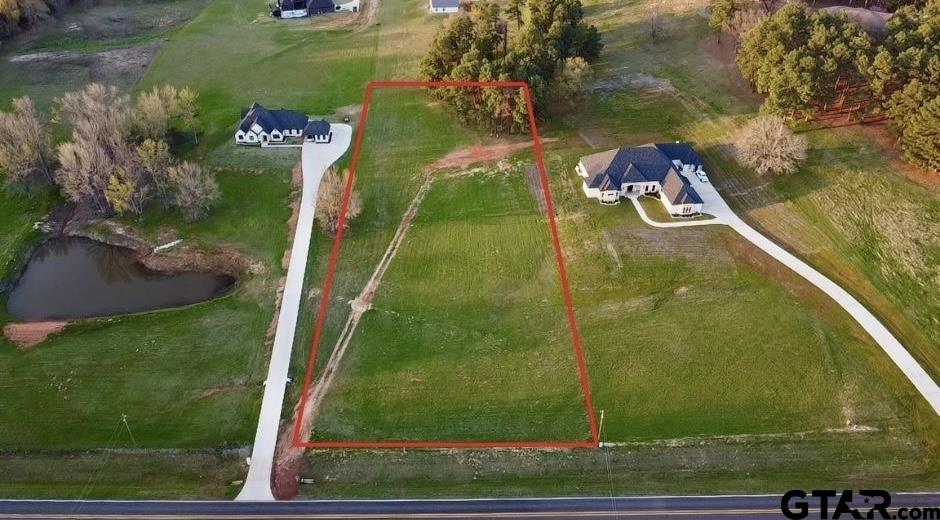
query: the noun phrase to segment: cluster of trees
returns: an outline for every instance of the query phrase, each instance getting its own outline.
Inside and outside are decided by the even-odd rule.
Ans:
[[[428,81],[526,81],[530,87],[535,114],[540,114],[552,102],[570,102],[590,70],[590,63],[598,59],[602,46],[597,29],[583,22],[583,10],[580,0],[508,0],[504,13],[498,4],[484,0],[474,4],[472,15],[460,14],[438,31],[422,64],[422,75]],[[495,133],[524,131],[528,126],[526,101],[521,89],[471,88],[439,88],[433,93],[454,108],[457,115],[466,123],[488,128]]]
[[[763,14],[753,0],[714,0],[711,23],[717,30],[734,31],[741,12],[753,12],[757,21],[742,33],[736,61],[744,77],[752,83],[758,92],[766,95],[764,111],[789,118],[799,112],[808,113],[829,107],[841,97],[848,85],[873,99],[863,110],[883,114],[891,118],[900,138],[902,151],[909,160],[922,167],[936,169],[940,158],[940,150],[934,130],[937,126],[935,102],[940,94],[940,0],[926,0],[899,7],[879,37],[873,37],[842,15],[833,15],[822,11],[810,12],[800,3],[789,3],[772,12],[772,6]]]
[[[148,201],[156,199],[166,208],[175,208],[191,221],[204,217],[219,198],[219,189],[212,173],[195,164],[176,161],[167,140],[173,129],[195,131],[196,95],[192,90],[163,86],[141,94],[135,102],[114,87],[91,83],[81,91],[68,93],[55,100],[54,121],[70,128],[70,137],[56,146],[52,145],[48,127],[27,97],[16,99],[10,112],[0,112],[0,174],[7,188],[29,191],[31,184],[54,183],[64,198],[101,215],[140,215]]]
[[[5,39],[10,37],[20,30],[31,27],[41,20],[47,18],[62,8],[69,0],[0,0],[0,39]]]
[[[762,20],[744,36],[737,57],[737,62],[744,77],[753,83],[757,91],[767,95],[765,106],[772,113],[788,115],[797,110],[826,105],[838,97],[837,80],[855,81],[859,76],[859,64],[862,57],[870,54],[871,42],[867,34],[856,24],[850,22],[843,16],[834,16],[822,11],[810,13],[800,4],[791,3]]]

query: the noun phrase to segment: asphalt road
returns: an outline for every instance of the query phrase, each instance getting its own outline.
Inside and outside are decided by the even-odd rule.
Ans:
[[[501,499],[356,501],[346,500],[267,502],[181,501],[54,501],[0,500],[0,518],[123,518],[156,519],[196,518],[207,519],[235,518],[240,519],[307,518],[363,519],[428,518],[463,519],[510,518],[533,519],[578,519],[657,518],[758,519],[782,518],[780,495],[725,495],[721,496],[679,496],[657,497]],[[940,493],[894,493],[889,511],[893,513],[896,507],[940,507]],[[809,518],[820,518],[817,501],[809,500]],[[864,518],[868,508],[858,499],[852,505],[859,508]],[[831,499],[828,519],[836,500]],[[842,518],[852,518],[847,513]]]

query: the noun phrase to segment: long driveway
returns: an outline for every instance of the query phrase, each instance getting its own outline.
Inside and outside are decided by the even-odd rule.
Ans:
[[[324,172],[346,152],[351,142],[352,128],[344,124],[331,124],[333,136],[330,143],[304,143],[302,149],[303,185],[296,230],[294,235],[288,271],[283,291],[271,356],[248,474],[244,485],[236,500],[255,501],[274,501],[271,489],[271,475],[295,332],[301,300],[314,219],[318,188]]]
[[[657,227],[683,227],[716,224],[726,224],[747,240],[779,261],[827,294],[859,323],[862,327],[883,350],[940,416],[940,387],[904,347],[878,319],[855,298],[840,286],[751,227],[735,214],[711,183],[702,183],[694,174],[686,176],[703,199],[703,211],[715,216],[715,220],[709,220],[663,223],[652,221],[645,213],[636,198],[631,200],[645,223]]]

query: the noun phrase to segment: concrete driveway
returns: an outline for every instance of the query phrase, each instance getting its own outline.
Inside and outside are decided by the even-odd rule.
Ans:
[[[303,285],[313,227],[318,188],[324,172],[346,152],[351,143],[352,127],[344,124],[331,124],[332,142],[319,144],[305,142],[302,147],[302,161],[303,183],[297,226],[293,240],[289,266],[281,301],[267,379],[247,477],[244,485],[236,500],[255,501],[274,501],[271,489],[271,475],[295,332],[303,289]]]
[[[703,212],[714,215],[714,220],[661,223],[652,221],[643,211],[637,200],[633,199],[633,203],[644,222],[655,227],[683,227],[716,224],[724,224],[729,226],[744,238],[791,269],[828,295],[856,320],[897,366],[905,376],[924,397],[939,416],[940,414],[940,387],[881,322],[856,299],[844,289],[828,278],[751,227],[735,214],[712,184],[703,182],[694,175],[685,175],[703,200]]]

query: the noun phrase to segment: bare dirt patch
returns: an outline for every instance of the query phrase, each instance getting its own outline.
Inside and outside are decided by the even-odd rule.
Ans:
[[[475,164],[491,162],[506,158],[513,153],[530,148],[532,144],[531,140],[522,142],[488,145],[474,145],[453,150],[443,157],[424,168],[427,173],[450,168],[466,168]],[[553,142],[558,139],[542,139],[543,143]]]
[[[15,55],[9,58],[10,63],[28,65],[33,73],[40,74],[47,72],[53,78],[60,67],[77,67],[87,69],[89,81],[128,87],[136,83],[142,76],[145,70],[154,58],[160,46],[160,41],[139,46],[87,53],[70,51],[40,52]]]
[[[614,93],[628,88],[633,89],[665,93],[674,93],[676,90],[669,79],[657,78],[648,74],[633,72],[625,72],[621,74],[609,76],[599,79],[589,86],[588,90],[595,93],[606,94]]]
[[[68,322],[52,321],[46,321],[42,322],[22,323],[13,323],[5,325],[3,329],[4,336],[22,350],[27,350],[37,345],[53,334],[61,332],[66,328]]]

